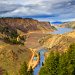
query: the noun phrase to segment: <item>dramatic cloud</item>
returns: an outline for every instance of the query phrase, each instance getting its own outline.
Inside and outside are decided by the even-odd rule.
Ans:
[[[54,22],[58,21],[62,21],[62,22],[66,21],[70,21],[75,20],[75,0],[0,0],[0,17],[24,17],[37,19],[43,21],[49,21],[53,22],[56,21]]]

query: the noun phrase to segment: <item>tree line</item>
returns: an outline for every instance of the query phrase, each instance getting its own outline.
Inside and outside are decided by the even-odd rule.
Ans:
[[[33,75],[33,70],[31,66],[29,70],[28,71],[28,67],[25,61],[21,66],[20,73],[20,75]]]
[[[75,75],[75,44],[71,44],[67,52],[63,53],[59,53],[58,51],[51,51],[49,55],[44,64],[45,65],[41,67],[43,68],[40,69],[39,75]]]

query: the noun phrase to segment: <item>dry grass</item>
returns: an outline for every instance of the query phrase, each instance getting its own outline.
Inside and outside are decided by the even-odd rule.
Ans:
[[[32,55],[31,51],[24,46],[20,45],[11,45],[4,42],[0,40],[0,67],[1,67],[6,70],[8,71],[9,75],[16,75],[19,71],[21,64],[25,61],[28,63]]]

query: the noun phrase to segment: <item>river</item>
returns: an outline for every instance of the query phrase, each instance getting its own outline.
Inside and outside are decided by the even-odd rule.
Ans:
[[[40,53],[40,61],[38,65],[37,64],[37,68],[36,66],[34,70],[34,75],[38,75],[39,71],[42,66],[42,62],[44,62],[44,53],[48,51],[44,49],[42,49],[37,52]]]
[[[44,49],[40,49],[42,50],[37,51],[40,52],[40,63],[36,66],[38,67],[35,67],[34,71],[34,75],[38,75],[39,71],[42,66],[42,62],[44,62],[44,53],[48,51]],[[73,29],[69,28],[58,28],[57,30],[51,33],[48,34],[62,34],[73,31]]]

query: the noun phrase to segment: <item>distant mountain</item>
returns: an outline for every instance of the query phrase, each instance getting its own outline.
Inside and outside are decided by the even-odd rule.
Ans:
[[[51,24],[53,24],[58,25],[63,23],[64,22],[60,22],[56,21],[58,22],[51,22]]]
[[[12,27],[10,28],[14,29],[18,29],[26,33],[30,31],[52,31],[53,29],[52,30],[53,26],[51,29],[51,24],[48,22],[40,22],[40,21],[29,18],[24,18],[26,19],[20,18],[0,18],[0,25]]]
[[[73,22],[66,22],[60,25],[60,27],[64,27],[71,28],[75,29],[75,21],[71,21]]]

